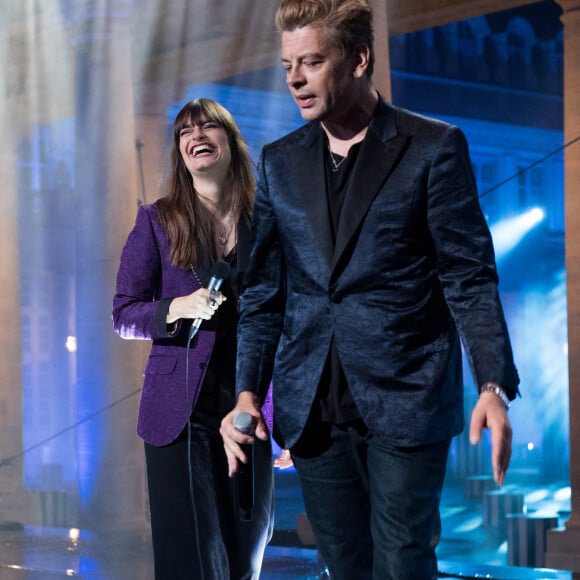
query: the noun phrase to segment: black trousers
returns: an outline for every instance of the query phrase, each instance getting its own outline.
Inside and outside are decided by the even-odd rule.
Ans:
[[[253,580],[259,577],[265,546],[272,536],[273,522],[273,473],[271,443],[257,440],[254,449],[255,487],[255,504],[251,519],[245,522],[238,511],[236,478],[229,478],[226,457],[216,423],[210,424],[194,415],[189,430],[185,429],[178,439],[169,445],[160,448],[145,443],[152,534],[156,580]]]

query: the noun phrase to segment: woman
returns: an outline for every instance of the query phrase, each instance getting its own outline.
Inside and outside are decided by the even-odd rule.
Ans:
[[[156,580],[198,580],[251,579],[259,576],[264,549],[272,530],[272,460],[270,443],[257,440],[254,447],[255,503],[250,518],[238,509],[236,482],[228,478],[227,462],[219,432],[220,419],[234,407],[235,368],[238,294],[248,250],[249,225],[253,204],[254,180],[248,149],[230,113],[220,105],[205,98],[189,102],[178,114],[173,125],[172,163],[167,195],[153,204],[140,206],[134,227],[123,249],[113,305],[113,326],[122,338],[153,340],[146,368],[137,429],[145,444]],[[211,293],[207,288],[215,262],[225,261],[231,268],[219,291]],[[197,333],[192,331],[192,320],[200,327]]]

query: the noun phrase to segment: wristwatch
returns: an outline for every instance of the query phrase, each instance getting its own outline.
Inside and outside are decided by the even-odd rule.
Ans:
[[[510,406],[510,401],[505,391],[498,385],[494,383],[488,382],[481,386],[480,390],[480,394],[487,391],[493,393],[501,399],[507,410]]]

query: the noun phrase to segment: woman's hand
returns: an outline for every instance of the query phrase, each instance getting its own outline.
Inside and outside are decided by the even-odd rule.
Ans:
[[[173,299],[170,305],[166,320],[167,324],[171,324],[181,318],[208,320],[212,318],[216,311],[227,298],[220,292],[210,291],[205,288],[200,288],[191,294]]]
[[[289,468],[293,466],[293,462],[290,451],[287,449],[282,449],[281,454],[274,459],[274,467],[281,469],[285,469]]]

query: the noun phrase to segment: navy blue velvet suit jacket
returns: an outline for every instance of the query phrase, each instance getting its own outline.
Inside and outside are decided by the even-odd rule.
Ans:
[[[371,431],[398,445],[413,445],[437,441],[459,433],[463,427],[463,388],[460,335],[477,384],[496,380],[514,399],[519,382],[497,288],[497,273],[490,234],[479,205],[466,141],[459,128],[393,107],[381,100],[360,150],[344,205],[334,248],[325,191],[324,155],[325,139],[319,122],[312,122],[264,148],[260,159],[254,223],[254,236],[246,288],[242,297],[239,333],[237,389],[264,393],[273,377],[275,420],[284,446],[291,447],[299,437],[309,413],[334,334],[348,384],[360,412]]]

